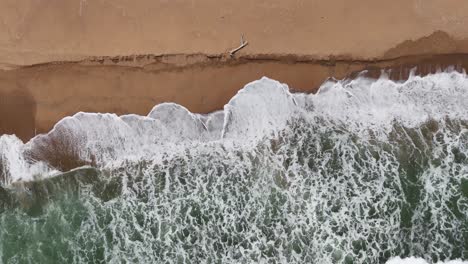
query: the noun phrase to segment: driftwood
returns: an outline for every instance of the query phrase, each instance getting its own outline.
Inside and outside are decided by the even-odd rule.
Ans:
[[[241,35],[241,40],[240,45],[239,47],[234,49],[230,51],[230,55],[232,58],[235,54],[237,52],[249,44],[248,43],[247,41],[244,41],[244,37],[245,36]]]

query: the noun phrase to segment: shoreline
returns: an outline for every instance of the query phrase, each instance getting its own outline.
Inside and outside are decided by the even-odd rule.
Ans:
[[[468,66],[468,34],[464,25],[468,23],[468,18],[463,11],[468,7],[468,2],[444,1],[397,0],[389,2],[361,1],[357,5],[354,1],[333,0],[324,2],[293,0],[287,3],[280,0],[261,0],[250,3],[239,3],[226,0],[209,0],[198,2],[185,0],[171,1],[140,0],[137,4],[125,0],[103,1],[52,1],[44,3],[33,0],[17,0],[0,2],[0,134],[15,134],[25,142],[37,134],[46,133],[61,119],[79,112],[99,112],[146,115],[155,105],[164,102],[175,102],[196,113],[206,113],[221,109],[245,84],[265,76],[287,84],[293,92],[314,93],[327,78],[353,78],[365,69],[370,77],[378,77],[383,69],[391,70],[390,79],[406,79],[412,67],[417,67],[420,75],[451,66],[460,71]],[[242,35],[250,43],[231,58],[228,51],[237,48]]]
[[[416,68],[416,74],[424,75],[452,66],[457,72],[468,68],[468,52],[459,54],[428,54],[376,60],[349,60],[342,58],[331,60],[320,60],[309,56],[260,54],[256,55],[242,55],[232,59],[222,55],[182,54],[157,56],[149,55],[110,57],[95,57],[73,62],[55,62],[21,67],[14,69],[0,71],[0,114],[3,118],[0,122],[0,134],[14,134],[26,142],[35,135],[48,132],[61,119],[79,112],[92,112],[146,115],[155,105],[165,102],[173,102],[181,105],[195,113],[209,113],[220,109],[246,84],[265,76],[287,84],[293,92],[315,93],[324,81],[330,78],[343,79],[354,78],[363,71],[367,71],[366,76],[378,79],[383,69],[389,72],[389,78],[395,80],[403,80],[409,77],[411,69]]]

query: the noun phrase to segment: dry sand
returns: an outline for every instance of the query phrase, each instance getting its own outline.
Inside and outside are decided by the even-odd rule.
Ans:
[[[357,1],[333,0],[328,1],[272,0],[240,1],[216,0],[74,0],[1,0],[0,5],[0,68],[0,102],[0,133],[14,133],[26,141],[35,134],[48,131],[60,119],[79,111],[147,114],[156,103],[171,101],[182,104],[195,112],[209,112],[220,108],[245,84],[265,75],[289,84],[295,91],[314,92],[327,77],[343,78],[363,69],[370,69],[373,76],[386,67],[396,69],[394,78],[405,78],[410,67],[419,66],[422,73],[431,72],[438,66],[456,65],[460,68],[468,65],[468,29],[467,0],[400,0],[386,1],[364,0]],[[232,59],[226,53],[238,45],[242,33],[250,43]]]
[[[260,0],[250,1],[212,0],[98,0],[1,0],[0,5],[0,62],[12,64],[29,64],[94,56],[112,56],[136,54],[155,54],[194,53],[217,54],[238,46],[241,33],[245,34],[251,45],[241,52],[248,54],[290,54],[313,55],[326,58],[331,55],[347,55],[357,58],[379,57],[389,49],[406,40],[415,40],[439,30],[459,39],[468,37],[467,22],[468,1],[458,0],[397,0],[387,1],[365,0],[287,0]]]

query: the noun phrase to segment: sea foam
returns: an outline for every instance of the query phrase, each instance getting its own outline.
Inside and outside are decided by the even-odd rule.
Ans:
[[[408,258],[404,258],[396,257],[386,262],[386,264],[429,264],[428,262],[421,258],[416,258],[412,257]],[[449,260],[451,261],[441,262],[437,262],[437,264],[467,264],[468,262],[468,261],[456,260]]]

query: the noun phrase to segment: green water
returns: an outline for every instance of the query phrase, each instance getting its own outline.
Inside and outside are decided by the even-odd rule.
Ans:
[[[0,189],[0,263],[250,263],[264,261],[268,263],[384,263],[392,256],[416,256],[431,261],[460,258],[468,260],[468,122],[457,120],[430,121],[416,128],[406,128],[396,122],[390,132],[368,130],[360,134],[348,130],[345,124],[335,124],[318,119],[313,121],[295,120],[279,136],[263,140],[250,150],[240,147],[227,147],[218,142],[190,147],[184,153],[161,162],[155,162],[149,157],[137,162],[123,162],[120,166],[109,168],[83,168],[54,178],[28,183],[24,187]]]

